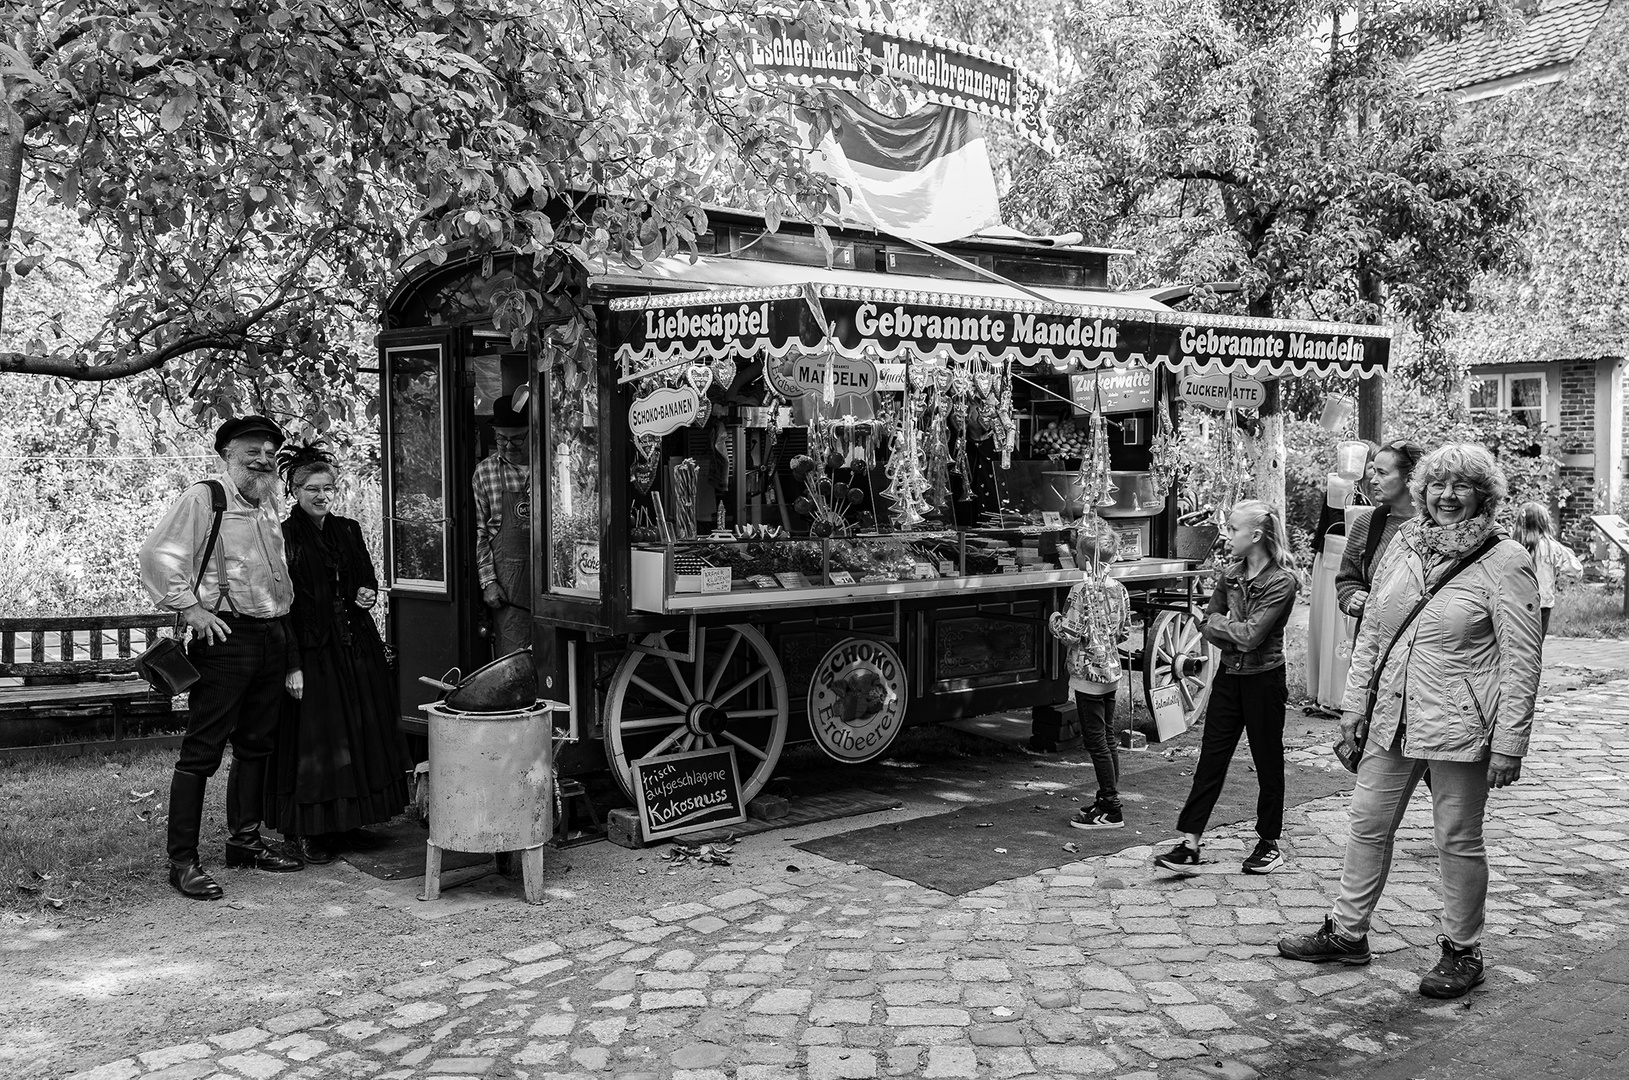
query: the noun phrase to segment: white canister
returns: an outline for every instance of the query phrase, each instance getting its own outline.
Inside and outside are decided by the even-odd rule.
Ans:
[[[1355,411],[1356,405],[1352,398],[1342,395],[1332,395],[1326,398],[1319,421],[1320,427],[1327,432],[1333,433],[1344,427]]]
[[[1350,500],[1355,484],[1355,480],[1335,472],[1327,473],[1326,484],[1326,505],[1334,509],[1343,509]]]
[[[1355,481],[1363,477],[1368,463],[1368,444],[1354,440],[1346,440],[1339,443],[1336,448],[1336,465],[1335,472],[1347,480]]]

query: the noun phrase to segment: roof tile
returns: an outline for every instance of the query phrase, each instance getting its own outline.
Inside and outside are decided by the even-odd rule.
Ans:
[[[1527,20],[1525,29],[1502,41],[1490,30],[1468,33],[1458,41],[1441,41],[1427,47],[1410,62],[1408,69],[1411,81],[1423,92],[1445,92],[1459,90],[1572,61],[1583,50],[1612,0],[1544,0]]]

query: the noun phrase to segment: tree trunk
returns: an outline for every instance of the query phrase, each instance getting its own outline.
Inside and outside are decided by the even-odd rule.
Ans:
[[[1265,382],[1265,397],[1259,413],[1260,423],[1256,436],[1246,440],[1246,449],[1255,483],[1256,497],[1278,510],[1282,516],[1285,511],[1286,496],[1285,443],[1279,379],[1272,379]]]
[[[21,188],[25,127],[23,118],[12,105],[9,95],[9,86],[0,85],[0,268],[8,266],[11,260],[11,244]],[[0,327],[4,326],[5,285],[0,281]]]

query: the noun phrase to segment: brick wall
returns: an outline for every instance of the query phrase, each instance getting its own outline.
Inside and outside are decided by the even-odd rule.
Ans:
[[[1595,452],[1595,435],[1598,410],[1612,408],[1613,402],[1596,402],[1596,375],[1598,362],[1595,358],[1563,360],[1559,365],[1558,385],[1548,389],[1558,395],[1559,419],[1559,452],[1563,454],[1588,454]],[[1577,528],[1577,523],[1594,512],[1595,469],[1575,466],[1561,466],[1559,479],[1572,493],[1572,497],[1558,509],[1556,524],[1559,534],[1565,536]]]
[[[1591,358],[1567,360],[1560,362],[1559,387],[1552,387],[1551,392],[1559,393],[1559,426],[1560,452],[1568,454],[1592,453],[1595,449],[1595,431],[1598,404],[1595,399],[1597,359]]]

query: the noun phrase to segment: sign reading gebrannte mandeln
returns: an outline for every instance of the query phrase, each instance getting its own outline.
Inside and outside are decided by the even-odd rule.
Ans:
[[[755,73],[853,92],[862,88],[862,76],[885,73],[901,80],[905,88],[930,102],[998,118],[1013,124],[1019,135],[1045,148],[1053,147],[1054,136],[1046,110],[1053,89],[1042,80],[1021,70],[1014,60],[979,47],[907,30],[881,21],[857,19],[845,20],[855,45],[837,38],[812,41],[802,24],[771,16],[759,16],[752,30],[750,49]]]

